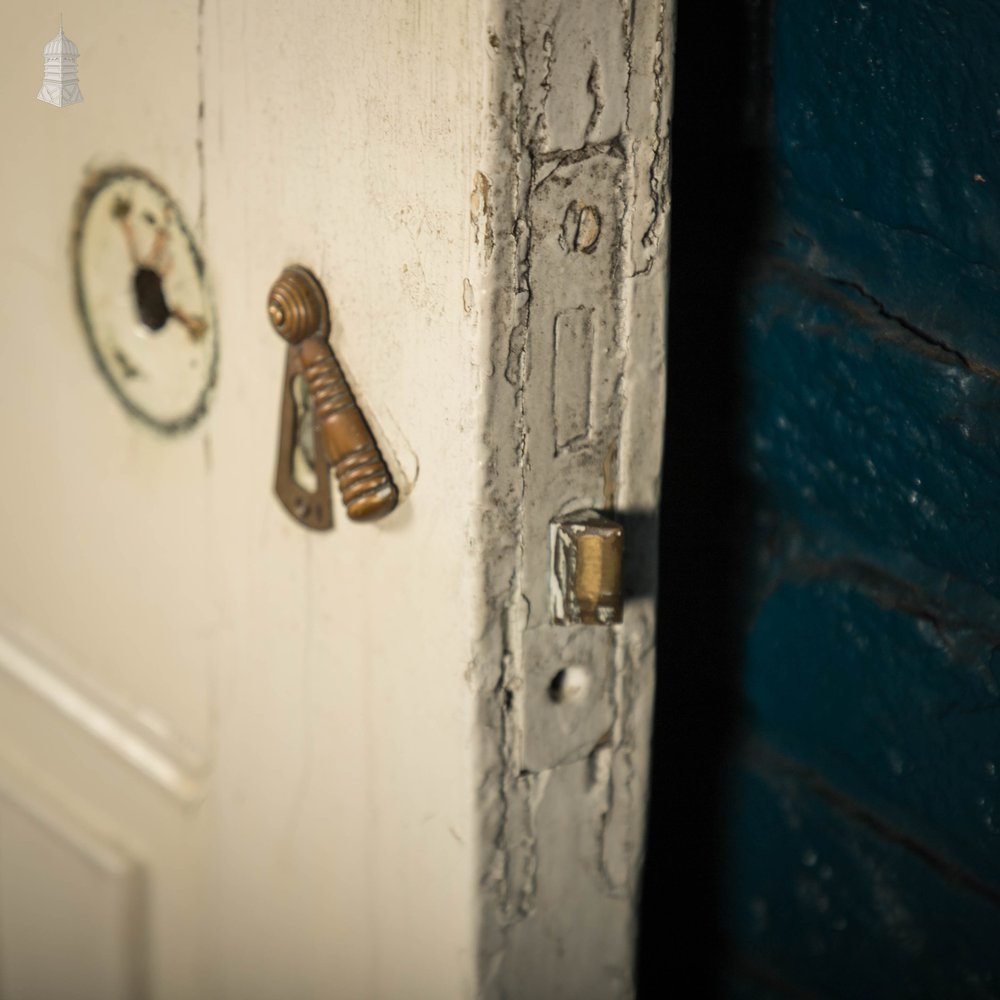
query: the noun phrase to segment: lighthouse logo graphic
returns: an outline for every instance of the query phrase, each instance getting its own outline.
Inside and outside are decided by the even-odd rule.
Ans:
[[[44,46],[44,77],[42,85],[37,95],[37,99],[58,107],[62,107],[81,102],[83,98],[80,91],[76,61],[80,53],[77,47],[64,33],[61,16],[59,33]]]

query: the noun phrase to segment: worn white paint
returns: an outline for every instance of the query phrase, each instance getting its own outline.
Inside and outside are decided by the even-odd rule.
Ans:
[[[482,180],[476,202],[481,265],[488,278],[479,300],[489,303],[491,366],[505,377],[490,382],[488,425],[514,429],[514,434],[490,436],[483,531],[488,612],[477,662],[482,689],[482,757],[489,777],[482,785],[483,909],[480,960],[482,991],[488,997],[602,998],[631,996],[635,917],[643,843],[652,687],[660,427],[664,404],[664,327],[667,214],[667,150],[673,5],[664,2],[522,2],[497,4],[488,27],[495,51]],[[547,571],[553,517],[581,508],[609,509],[625,524],[625,605],[623,625],[607,629],[551,624]],[[567,668],[578,678],[579,697],[552,703],[552,683]]]
[[[34,100],[39,47],[52,34],[47,13],[24,8],[8,12],[4,30],[23,41],[5,53],[0,96],[20,153],[0,159],[3,192],[0,447],[9,477],[0,501],[0,599],[34,661],[33,684],[0,670],[0,740],[50,777],[55,793],[83,800],[138,862],[148,888],[143,967],[151,998],[467,997],[476,990],[475,693],[465,676],[476,637],[477,561],[470,551],[480,430],[478,326],[462,305],[471,234],[467,215],[482,60],[477,12],[463,2],[433,7],[392,0],[347,7],[314,0],[277,5],[118,2],[92,0],[67,10],[87,87],[86,102],[59,114]],[[89,171],[122,162],[146,167],[176,197],[205,255],[221,338],[219,380],[210,411],[192,433],[166,438],[128,417],[97,373],[74,309],[68,250],[74,200]],[[337,508],[333,532],[310,536],[287,515],[272,493],[284,351],[264,311],[268,288],[283,266],[298,260],[314,268],[328,288],[334,313],[333,343],[409,495],[389,520],[356,526]]]
[[[0,97],[21,152],[0,159],[6,213],[0,233],[0,451],[8,475],[0,506],[0,783],[39,774],[63,841],[98,839],[129,867],[124,897],[112,895],[101,943],[149,998],[607,996],[627,994],[651,694],[652,597],[630,599],[621,628],[554,632],[548,624],[548,520],[576,506],[655,511],[662,407],[668,15],[660,4],[374,0],[360,7],[309,0],[278,4],[80,0],[70,10],[88,101],[58,115],[32,99],[46,15],[24,8],[6,14],[12,46],[0,71]],[[68,250],[74,200],[88,173],[122,162],[148,168],[176,197],[204,254],[221,344],[218,384],[207,416],[190,433],[165,437],[127,415],[97,374],[74,310]],[[379,525],[351,524],[338,507],[332,533],[310,535],[287,516],[271,493],[284,350],[263,310],[268,287],[283,267],[298,261],[316,270],[334,309],[332,341],[403,490],[400,509]],[[541,685],[570,664],[589,678],[552,728]],[[18,827],[18,850],[44,858],[43,829],[32,823]],[[601,212],[596,244],[592,215],[568,212],[559,188]],[[140,909],[128,935],[114,906]],[[589,704],[586,726],[571,715],[575,704]]]

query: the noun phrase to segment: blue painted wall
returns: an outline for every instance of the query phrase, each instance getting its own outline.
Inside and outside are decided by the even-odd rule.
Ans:
[[[1000,997],[1000,4],[993,0],[777,0],[754,6],[767,42],[769,82],[761,136],[767,148],[767,205],[739,307],[738,358],[742,374],[738,467],[751,497],[738,687],[739,727],[725,765],[720,883],[727,962],[725,991],[730,997],[931,998]]]

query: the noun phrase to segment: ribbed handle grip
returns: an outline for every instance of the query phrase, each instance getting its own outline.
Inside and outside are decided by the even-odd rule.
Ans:
[[[333,467],[348,515],[355,520],[370,520],[384,516],[396,508],[398,493],[365,419],[359,408],[328,343],[314,336],[301,343],[300,350],[304,376],[314,401],[316,417],[329,459]]]

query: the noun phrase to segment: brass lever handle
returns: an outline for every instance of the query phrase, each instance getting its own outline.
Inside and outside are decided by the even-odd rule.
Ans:
[[[349,518],[360,521],[377,519],[391,512],[399,501],[397,488],[327,339],[330,325],[327,301],[320,282],[305,267],[293,266],[285,269],[270,290],[267,310],[274,328],[289,343],[289,372],[302,374],[312,400],[315,432],[316,461],[314,467],[318,478],[327,475],[325,458],[333,468]],[[329,527],[328,504],[323,518],[309,518],[306,494],[283,481],[283,475],[290,475],[288,437],[291,431],[283,427],[276,492],[294,516],[311,527]],[[283,423],[289,419],[290,408],[287,401],[283,409]],[[290,391],[291,380],[286,377],[286,397]]]

